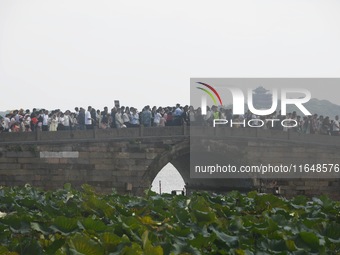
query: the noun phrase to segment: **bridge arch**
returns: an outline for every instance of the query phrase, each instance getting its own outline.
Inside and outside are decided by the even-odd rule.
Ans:
[[[186,184],[189,180],[190,176],[190,168],[189,170],[190,162],[190,143],[188,138],[183,141],[173,145],[167,150],[155,157],[152,162],[148,167],[143,176],[141,182],[146,183],[150,186],[152,182],[160,171],[170,162],[177,170],[183,179]]]

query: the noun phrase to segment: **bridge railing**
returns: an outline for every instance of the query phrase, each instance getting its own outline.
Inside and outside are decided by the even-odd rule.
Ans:
[[[328,145],[336,145],[340,146],[340,137],[323,135],[306,134],[302,134],[292,130],[288,130],[287,132],[276,130],[266,130],[258,128],[236,128],[220,127],[198,126],[170,126],[166,127],[133,128],[113,129],[104,129],[82,130],[48,132],[36,131],[38,132],[0,133],[0,143],[17,142],[51,141],[66,140],[83,140],[133,138],[162,137],[183,136],[189,136],[193,137],[198,136],[217,137],[224,138],[233,137],[276,140],[284,140],[305,143],[320,143]]]

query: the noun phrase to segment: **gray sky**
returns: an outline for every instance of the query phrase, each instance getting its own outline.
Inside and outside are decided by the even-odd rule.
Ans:
[[[189,104],[190,96],[190,77],[340,77],[340,1],[314,0],[286,0],[188,1],[89,1],[83,0],[33,1],[0,0],[0,83],[1,89],[0,110],[9,110],[19,108],[43,107],[49,109],[72,109],[77,106],[101,108],[105,106],[112,107],[114,99],[120,99],[121,105],[141,107],[147,104],[160,106],[173,105],[177,103]],[[316,93],[320,99],[327,99],[340,105],[339,88],[331,92],[321,87]]]

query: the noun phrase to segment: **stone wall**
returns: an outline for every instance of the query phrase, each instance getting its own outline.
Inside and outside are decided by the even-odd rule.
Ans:
[[[109,192],[114,189],[121,193],[127,193],[140,194],[151,185],[152,180],[143,178],[150,164],[161,154],[171,149],[172,145],[183,141],[184,127],[173,127],[161,129],[117,129],[82,131],[76,131],[25,133],[9,133],[0,135],[0,185],[9,185],[9,186],[30,184],[48,189],[53,189],[62,187],[64,183],[71,182],[73,186],[78,187],[84,183],[88,183],[103,192]]]
[[[194,147],[196,143],[200,143],[199,149],[204,147],[209,148],[209,152],[216,158],[212,161],[231,162],[232,165],[269,165],[284,165],[288,166],[293,165],[297,166],[307,164],[312,165],[329,163],[332,164],[340,164],[340,137],[336,137],[321,135],[306,135],[293,132],[286,132],[270,130],[243,128],[197,128],[195,127],[191,129],[191,146]],[[289,176],[281,175],[278,179],[276,174],[273,174],[271,179],[267,174],[264,178],[260,175],[255,179],[253,188],[265,192],[271,192],[290,197],[297,195],[304,195],[311,196],[327,194],[335,199],[340,199],[340,181],[339,183],[340,172],[335,173],[334,170],[332,174],[298,173]],[[202,155],[208,152],[203,151]],[[294,179],[289,177],[294,175]]]
[[[70,182],[73,186],[78,187],[84,183],[92,185],[102,192],[110,192],[113,188],[122,193],[143,194],[144,190],[148,188],[156,175],[167,163],[172,162],[180,172],[189,189],[197,190],[223,191],[237,189],[245,191],[259,189],[269,192],[278,188],[282,195],[291,196],[300,194],[309,195],[329,194],[335,198],[340,199],[340,184],[339,179],[289,179],[277,180],[191,179],[189,174],[190,156],[190,150],[189,133],[192,139],[214,136],[219,139],[211,139],[211,143],[215,146],[219,152],[223,152],[223,145],[241,152],[246,161],[273,163],[283,162],[288,164],[303,161],[311,163],[340,161],[339,147],[340,137],[334,137],[311,135],[300,135],[296,133],[243,128],[235,129],[226,128],[194,127],[190,131],[189,127],[166,127],[164,128],[137,128],[79,131],[42,132],[32,133],[0,134],[0,185],[23,185],[27,183],[48,189],[53,189],[62,187],[64,183]],[[223,139],[224,145],[215,142]]]

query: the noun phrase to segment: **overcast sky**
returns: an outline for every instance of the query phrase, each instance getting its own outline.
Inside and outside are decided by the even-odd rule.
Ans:
[[[177,0],[169,1],[89,1],[83,0],[31,1],[0,0],[0,110],[40,107],[51,109],[72,109],[76,106],[101,108],[105,106],[112,107],[115,99],[120,100],[121,105],[141,107],[147,104],[167,106],[178,103],[189,104],[190,96],[190,77],[340,77],[340,1],[314,0],[282,0],[190,1]],[[340,105],[340,87],[331,92],[321,87],[316,93],[318,98],[327,99]]]

